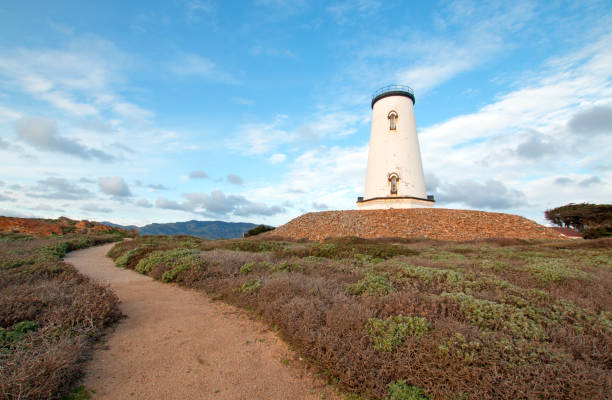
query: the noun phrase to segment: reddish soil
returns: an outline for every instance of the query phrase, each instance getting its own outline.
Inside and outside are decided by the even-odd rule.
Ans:
[[[348,236],[367,238],[395,237],[402,238],[428,238],[441,240],[460,241],[495,238],[542,239],[562,239],[560,234],[531,220],[516,215],[479,211],[428,208],[423,209],[361,210],[331,211],[308,213],[296,218],[272,231],[257,236],[257,238],[275,237],[293,240],[305,239],[319,241],[329,238]]]
[[[61,217],[56,220],[32,219],[0,216],[0,232],[5,233],[21,233],[33,236],[44,237],[55,235],[61,235],[74,232],[83,234],[115,231],[120,229],[85,220],[81,221],[75,221],[65,217]]]
[[[309,371],[301,360],[261,322],[252,320],[246,313],[226,304],[215,302],[198,292],[159,282],[133,271],[117,268],[105,255],[113,244],[68,253],[65,259],[82,273],[97,281],[108,283],[121,301],[120,309],[127,316],[109,336],[104,346],[96,351],[86,369],[83,386],[94,393],[93,399],[314,399],[336,399],[337,395]]]

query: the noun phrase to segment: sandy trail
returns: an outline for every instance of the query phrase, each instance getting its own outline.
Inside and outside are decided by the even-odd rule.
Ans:
[[[201,293],[158,282],[132,271],[118,268],[105,255],[114,244],[109,244],[68,253],[65,259],[81,272],[97,281],[109,284],[121,301],[120,309],[128,317],[120,321],[105,343],[96,350],[87,366],[83,384],[98,399],[305,399],[337,398],[333,392],[305,370],[303,362],[295,361],[296,357],[264,324],[252,320],[242,311],[225,304],[214,302]]]

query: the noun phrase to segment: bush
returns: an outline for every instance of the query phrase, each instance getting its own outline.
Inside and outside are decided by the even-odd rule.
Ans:
[[[4,346],[5,344],[14,343],[20,341],[23,337],[23,336],[29,332],[34,331],[38,328],[38,322],[34,321],[23,321],[16,324],[10,329],[5,329],[0,326],[0,343]]]
[[[353,284],[347,285],[345,290],[348,294],[357,295],[366,294],[374,296],[385,296],[396,290],[393,286],[389,277],[389,273],[381,273],[367,272],[364,278]]]
[[[246,237],[250,237],[255,236],[262,233],[274,230],[275,228],[271,226],[263,225],[263,224],[258,226],[247,231],[244,236]]]
[[[48,238],[43,239],[19,238],[12,240],[0,241],[0,280],[0,398],[5,399],[53,399],[62,398],[81,374],[83,363],[91,348],[92,339],[99,337],[103,328],[119,319],[118,299],[110,290],[91,281],[78,274],[76,270],[61,259],[68,251],[104,242],[117,241],[116,235],[95,235]]]
[[[417,387],[408,385],[405,380],[399,380],[393,382],[388,385],[389,395],[388,400],[428,400],[429,398],[424,394],[423,390]]]
[[[474,362],[479,354],[482,344],[477,341],[467,341],[465,337],[460,333],[454,333],[453,336],[442,344],[438,346],[438,350],[441,355],[455,358],[465,362]]]
[[[164,271],[162,275],[162,281],[167,282],[176,281],[182,273],[194,267],[198,267],[204,265],[204,260],[201,259],[199,250],[185,249],[174,249],[172,250],[160,250],[154,251],[140,260],[135,269],[138,273],[145,274],[150,273],[154,268],[158,268]]]
[[[275,267],[276,268],[281,268],[276,270],[279,271],[284,268],[288,268],[284,271],[289,272],[290,265],[285,267],[281,266],[277,266],[267,261],[252,261],[244,264],[240,267],[240,274],[247,275],[251,273],[256,269],[275,271]]]
[[[376,350],[385,351],[392,351],[395,347],[400,345],[409,337],[415,336],[418,337],[422,336],[431,329],[431,325],[427,319],[422,317],[414,317],[399,315],[395,316],[391,316],[386,319],[370,318],[366,325],[366,330],[374,342],[374,346]]]
[[[284,247],[281,243],[261,241],[249,240],[245,240],[241,241],[232,241],[225,244],[220,247],[223,248],[232,250],[237,251],[260,252],[276,251],[280,250]]]
[[[254,279],[256,280],[250,280],[244,283],[241,287],[241,291],[248,294],[252,293],[260,289],[262,285],[262,281],[258,279]]]
[[[567,263],[560,260],[542,257],[538,257],[534,258],[531,258],[525,268],[535,279],[541,283],[547,284],[554,283],[564,282],[568,279],[577,279],[584,278],[587,276],[585,272],[577,269],[567,268]]]
[[[583,233],[584,237],[590,239],[609,236],[612,236],[612,204],[591,204],[587,203],[577,204],[570,203],[570,204],[545,211],[545,218],[557,226],[573,228]]]
[[[514,306],[509,304],[502,304],[488,300],[478,299],[470,295],[463,293],[442,293],[440,297],[456,302],[467,321],[482,329],[495,330],[502,330],[517,336],[522,337],[535,339],[545,337],[544,327],[531,318],[536,318],[536,312],[533,308],[527,307],[523,308]]]

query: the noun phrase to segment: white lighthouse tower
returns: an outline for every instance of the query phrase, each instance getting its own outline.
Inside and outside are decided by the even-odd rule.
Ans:
[[[375,92],[372,98],[372,120],[365,188],[364,196],[358,198],[357,204],[360,209],[416,208],[433,207],[434,203],[433,196],[427,196],[414,114],[415,97],[412,88],[405,86],[392,85],[384,87]]]

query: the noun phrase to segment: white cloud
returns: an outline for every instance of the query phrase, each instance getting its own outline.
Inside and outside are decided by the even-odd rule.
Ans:
[[[281,153],[275,153],[277,154],[273,154],[269,159],[270,162],[274,164],[277,164],[282,163],[285,161],[286,157],[286,155]]]
[[[211,217],[230,216],[232,215],[245,217],[254,216],[272,216],[280,213],[284,211],[282,207],[278,206],[269,206],[262,202],[253,202],[240,195],[226,195],[223,191],[215,190],[208,194],[199,192],[182,194],[185,201],[181,202],[170,200],[164,197],[159,197],[156,201],[156,207],[164,209],[177,210],[194,213]]]
[[[109,208],[101,207],[100,206],[95,204],[90,203],[88,204],[82,205],[80,209],[83,211],[91,212],[96,213],[111,213],[113,210]]]
[[[234,77],[231,73],[219,67],[211,60],[197,54],[183,53],[174,57],[172,63],[168,64],[168,68],[176,75],[187,77],[198,77],[207,79],[214,82],[235,85],[240,84],[239,80]]]
[[[79,117],[91,117],[98,116],[105,110],[112,111],[119,116],[142,120],[150,118],[153,113],[127,101],[115,93],[114,87],[123,81],[123,70],[130,62],[129,57],[117,49],[112,42],[90,36],[79,39],[73,39],[65,48],[17,49],[0,53],[0,76],[5,76],[10,84],[20,88],[36,99],[49,103],[57,109]]]
[[[55,121],[43,118],[25,117],[18,121],[16,127],[17,137],[24,142],[39,150],[67,154],[87,160],[94,159],[105,162],[114,161],[116,157],[104,151],[87,147],[81,144],[77,141],[60,135]]]
[[[225,141],[227,147],[231,149],[247,155],[259,155],[264,154],[276,148],[280,145],[294,140],[294,135],[278,127],[288,118],[284,115],[277,115],[275,119],[272,123],[255,123],[245,124],[238,127],[240,135]]]
[[[466,180],[461,180],[453,183],[448,182],[438,187],[436,191],[436,200],[440,205],[449,204],[457,204],[479,209],[502,210],[520,206],[526,204],[526,199],[524,194],[518,190],[509,188],[501,182],[493,179],[490,179],[485,182],[481,182]]]
[[[382,2],[375,0],[348,0],[350,1],[335,2],[326,8],[326,10],[334,19],[338,24],[343,25],[352,20],[354,15],[361,16],[367,16],[378,10],[381,6]]]
[[[149,208],[153,207],[152,206],[152,205],[148,200],[144,199],[138,199],[135,204],[140,207]]]
[[[251,105],[255,104],[254,100],[248,98],[240,97],[236,97],[232,98],[232,100],[234,103],[242,105]]]
[[[3,122],[12,121],[20,118],[22,115],[21,113],[13,109],[7,107],[1,106],[0,107],[0,122]]]
[[[106,194],[119,197],[128,197],[132,195],[128,185],[123,178],[119,177],[102,177],[98,179],[98,183],[100,190]]]
[[[288,125],[297,126],[287,115],[280,114],[276,116],[274,121],[270,123],[251,123],[238,126],[239,135],[230,139],[226,140],[226,147],[248,155],[261,155],[275,150],[285,144],[311,145],[315,141],[322,140],[329,141],[337,140],[356,132],[359,127],[368,122],[368,116],[358,113],[353,113],[346,111],[336,111],[324,110],[318,112],[312,117],[312,121],[299,125],[293,131],[282,127]]]
[[[27,195],[34,198],[57,199],[79,200],[91,198],[93,195],[89,190],[77,184],[71,182],[64,178],[50,177],[38,181],[36,185],[32,189],[34,190]]]

